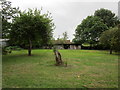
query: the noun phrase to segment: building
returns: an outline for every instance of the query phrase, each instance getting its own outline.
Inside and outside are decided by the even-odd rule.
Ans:
[[[10,39],[0,39],[0,46],[2,47],[7,46],[7,41]]]
[[[64,42],[62,41],[60,42],[59,40],[55,40],[53,41],[54,43],[53,44],[59,49],[81,49],[81,45],[79,44],[75,44],[71,42],[69,41],[71,40],[65,40]]]
[[[59,49],[81,49],[81,45],[79,44],[75,44],[71,42],[70,41],[70,40],[61,41],[57,40],[54,40],[53,43],[53,45],[57,47]],[[0,46],[2,47],[7,46],[7,43],[9,39],[0,39]],[[41,48],[48,49],[52,49],[52,46],[50,45],[48,45]]]

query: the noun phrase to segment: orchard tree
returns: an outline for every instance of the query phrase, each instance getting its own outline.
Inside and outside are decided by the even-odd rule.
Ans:
[[[116,18],[118,17],[114,15],[116,14],[111,11],[107,9],[102,8],[100,9],[95,11],[94,16],[98,16],[99,17],[103,20],[104,24],[105,24],[110,28],[111,27],[115,27],[119,22],[118,18]]]
[[[75,31],[75,39],[74,37],[73,41],[80,44],[87,43],[89,43],[91,45],[95,44],[99,41],[100,35],[103,31],[107,30],[108,28],[102,21],[102,19],[96,16],[89,16],[85,19],[84,19],[80,25],[78,25]]]
[[[44,44],[42,45],[48,44],[51,39],[53,34],[52,35],[53,28],[54,30],[54,25],[52,21],[52,18],[49,13],[45,14],[41,14],[41,10],[36,10],[38,9],[33,10],[29,9],[26,13],[25,11],[20,13],[21,14],[13,19],[12,28],[10,32],[10,42],[14,44],[25,45],[28,49],[28,55],[31,56],[31,50],[33,45],[38,44]]]
[[[9,33],[9,31],[11,28],[11,22],[14,17],[20,12],[19,8],[16,8],[11,6],[11,2],[10,1],[2,0],[0,2],[1,7],[2,11],[1,9],[2,23],[2,38],[9,38],[7,37]]]
[[[104,45],[105,46],[110,48],[110,53],[111,55],[113,50],[118,51],[120,51],[120,47],[119,49],[120,43],[120,24],[119,26],[111,29],[103,32],[100,39],[100,43]]]

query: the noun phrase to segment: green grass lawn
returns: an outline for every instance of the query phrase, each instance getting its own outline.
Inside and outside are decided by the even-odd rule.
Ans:
[[[38,50],[38,49],[32,51],[33,56],[27,56],[27,50],[15,51],[14,51],[10,54],[3,56],[3,81],[2,79],[3,88],[117,88],[118,86],[118,56],[116,55],[110,55],[109,52],[105,51],[91,50],[58,50],[60,51],[62,55],[63,61],[67,62],[68,66],[67,67],[61,66],[55,66],[55,61],[54,54],[52,50]]]

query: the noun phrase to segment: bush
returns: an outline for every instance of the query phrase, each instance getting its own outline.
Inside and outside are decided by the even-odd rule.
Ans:
[[[18,51],[23,49],[18,46],[5,46],[7,47],[2,47],[2,54],[5,55],[9,53],[12,53],[12,50],[18,50]]]
[[[2,50],[2,54],[5,55],[12,52],[12,49],[9,47],[3,47]]]
[[[8,46],[13,50],[18,50],[18,51],[23,49],[18,46]]]
[[[120,28],[117,27],[113,28],[109,29],[111,30],[104,31],[101,35],[100,39],[100,43],[104,46],[109,47],[110,51],[110,54],[112,54],[112,50],[118,51],[119,53],[120,49],[119,47],[120,43]],[[120,25],[118,26],[120,27]]]

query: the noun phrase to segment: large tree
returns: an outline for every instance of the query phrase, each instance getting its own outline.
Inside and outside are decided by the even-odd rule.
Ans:
[[[120,24],[118,27],[112,28],[109,30],[105,31],[101,34],[100,43],[104,45],[105,47],[109,47],[110,49],[110,54],[112,54],[112,50],[119,51],[120,51]]]
[[[94,14],[94,16],[98,16],[99,17],[103,20],[104,24],[105,24],[109,27],[114,27],[118,24],[119,20],[118,20],[117,16],[114,15],[116,14],[111,11],[107,9],[102,8],[97,10],[96,10]]]
[[[2,0],[0,1],[1,7],[2,11],[1,9],[2,23],[2,38],[9,38],[7,37],[9,33],[9,31],[11,28],[11,22],[12,20],[19,12],[20,11],[19,8],[16,8],[11,6],[11,2],[10,1]]]
[[[83,44],[84,43],[88,43],[92,45],[93,44],[95,44],[99,41],[100,35],[103,31],[107,30],[108,28],[102,21],[102,19],[96,16],[89,16],[85,19],[84,19],[80,25],[78,25],[75,31],[75,38],[72,40],[76,43]]]
[[[48,44],[52,36],[52,32],[54,28],[54,24],[52,23],[52,19],[49,13],[45,14],[41,14],[41,11],[36,9],[34,10],[29,9],[26,13],[25,11],[20,13],[21,14],[13,19],[12,28],[10,32],[10,42],[12,42],[14,44],[25,45],[28,49],[28,55],[31,56],[31,50],[33,45],[38,44]]]

